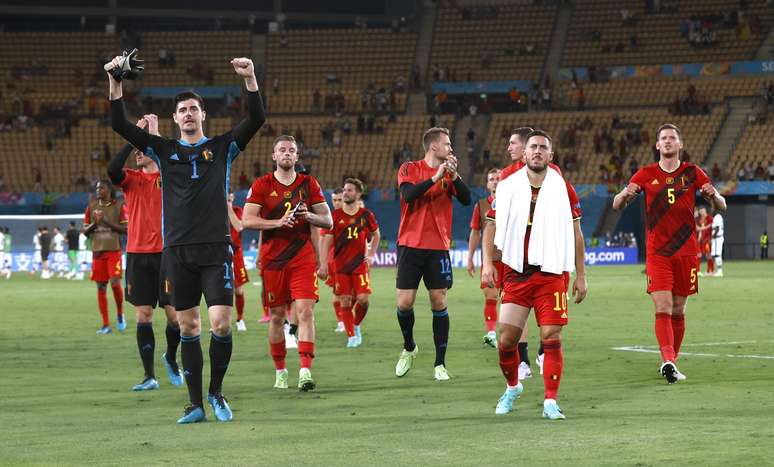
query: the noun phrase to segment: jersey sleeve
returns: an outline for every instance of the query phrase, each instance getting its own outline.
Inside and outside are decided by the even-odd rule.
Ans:
[[[582,216],[581,203],[576,191],[570,182],[566,181],[566,185],[569,198],[570,204],[573,220],[579,220]]]
[[[481,230],[481,225],[480,218],[481,220],[480,211],[480,203],[477,202],[474,207],[473,212],[470,223],[470,228],[474,230]]]
[[[630,178],[630,183],[633,183],[637,185],[642,189],[644,189],[646,185],[647,181],[647,176],[644,169],[640,169]]]
[[[246,203],[255,204],[261,206],[265,206],[265,195],[266,195],[264,187],[263,178],[257,178],[249,190],[246,199]]]
[[[309,193],[308,197],[309,199],[308,203],[310,207],[322,203],[326,203],[321,187],[318,181],[314,177],[310,177],[309,182]]]
[[[408,183],[415,184],[419,182],[418,177],[418,172],[414,164],[409,162],[405,162],[399,169],[398,174],[398,187],[404,183]]]
[[[695,168],[696,172],[696,178],[694,183],[694,187],[697,191],[704,185],[711,182],[710,178],[707,175],[700,167],[696,166]]]
[[[232,208],[236,217],[241,220],[243,215],[243,208],[237,206],[233,206]]]
[[[374,232],[379,229],[379,225],[377,221],[373,212],[369,210],[367,218],[368,223],[368,227],[371,232]]]
[[[126,203],[122,203],[119,212],[119,222],[122,224],[127,224],[129,221],[129,216],[127,207]]]

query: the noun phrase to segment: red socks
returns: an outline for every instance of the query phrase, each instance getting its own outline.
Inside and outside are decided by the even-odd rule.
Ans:
[[[545,390],[545,399],[552,399],[556,400],[563,369],[563,357],[560,339],[542,340],[544,352],[543,375]]]
[[[685,318],[684,314],[672,314],[671,317],[671,326],[673,331],[674,341],[674,346],[675,360],[678,357],[683,339],[685,331]]]
[[[285,340],[277,343],[270,343],[270,351],[276,370],[282,370],[286,368],[285,358],[287,353]]]
[[[355,335],[354,326],[355,326],[354,319],[351,306],[347,307],[340,305],[340,310],[341,316],[347,336],[351,337]]]
[[[116,306],[118,315],[123,315],[123,290],[121,285],[119,283],[111,285]]]
[[[244,311],[245,299],[244,295],[237,295],[239,294],[235,295],[235,303],[237,311],[237,320],[243,320]]]
[[[675,361],[676,356],[674,344],[675,340],[671,315],[666,313],[655,313],[655,331],[662,358],[662,361]]]
[[[485,324],[487,332],[491,332],[496,330],[497,318],[497,300],[486,300],[485,303],[484,312]]]
[[[109,326],[109,324],[107,294],[106,290],[100,289],[98,287],[97,292],[98,307],[102,320],[103,327]]]
[[[338,322],[343,322],[343,320],[341,310],[341,305],[340,301],[336,300],[334,302],[333,300],[333,305],[337,321]]]
[[[707,273],[713,273],[714,271],[715,262],[713,258],[710,257],[707,261]]]
[[[315,345],[313,342],[305,341],[298,341],[298,349],[300,364],[300,368],[305,368],[312,369],[312,361],[314,357],[314,349]]]
[[[518,377],[518,366],[520,361],[517,346],[513,346],[512,348],[499,348],[499,362],[501,370],[509,386],[515,386],[519,384]]]
[[[368,304],[364,305],[364,306],[356,302],[354,310],[355,315],[354,320],[354,325],[359,326],[362,322],[367,314],[368,308]]]

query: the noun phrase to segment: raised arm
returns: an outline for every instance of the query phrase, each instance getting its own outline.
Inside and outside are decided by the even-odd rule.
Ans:
[[[115,185],[120,185],[126,177],[123,169],[126,162],[133,149],[133,145],[127,144],[112,158],[107,168],[107,173],[111,181]],[[144,129],[148,126],[148,122],[145,118],[141,118],[137,123],[138,128]]]
[[[233,132],[236,143],[240,150],[244,150],[251,139],[257,132],[264,123],[266,119],[265,112],[254,72],[254,66],[252,60],[243,57],[241,58],[235,58],[230,62],[238,75],[244,79],[246,90],[247,88],[247,114],[245,118],[234,127]]]
[[[705,183],[701,188],[701,193],[705,200],[709,202],[715,210],[721,211],[725,211],[727,208],[727,204],[725,199],[717,190],[711,183]]]
[[[611,207],[615,210],[619,210],[626,207],[639,193],[640,189],[639,185],[635,183],[629,183],[622,191],[615,196]]]

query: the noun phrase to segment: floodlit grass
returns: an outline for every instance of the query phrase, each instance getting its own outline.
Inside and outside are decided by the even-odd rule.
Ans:
[[[710,355],[682,355],[678,365],[689,380],[670,386],[658,375],[659,354],[612,350],[624,346],[655,346],[652,305],[646,293],[641,267],[597,267],[589,269],[589,296],[583,304],[570,307],[570,324],[564,332],[565,371],[558,398],[568,420],[551,422],[541,419],[543,382],[538,374],[525,382],[526,390],[510,416],[494,416],[494,406],[504,388],[496,350],[483,346],[483,299],[476,280],[458,269],[450,296],[451,335],[446,365],[454,378],[445,384],[434,381],[431,317],[425,291],[418,294],[415,334],[421,353],[407,377],[394,377],[394,366],[403,344],[395,316],[394,269],[374,270],[372,306],[364,325],[364,346],[345,350],[345,337],[332,331],[335,325],[328,289],[324,289],[316,313],[318,341],[313,373],[319,388],[313,393],[273,390],[274,369],[267,351],[266,326],[258,323],[259,287],[248,286],[246,333],[234,333],[234,353],[223,389],[234,411],[234,422],[218,423],[207,406],[208,423],[182,427],[174,424],[187,401],[186,389],[170,387],[159,359],[165,347],[163,312],[155,320],[157,373],[161,389],[137,394],[129,390],[143,376],[135,341],[133,309],[127,304],[130,325],[125,334],[94,335],[99,323],[94,285],[88,281],[42,280],[19,274],[0,284],[0,465],[153,465],[556,465],[759,465],[771,463],[770,450],[774,442],[774,285],[774,263],[727,262],[723,279],[701,278],[701,294],[689,300],[684,352]],[[295,351],[288,351],[291,389],[297,381],[298,360]],[[532,359],[537,351],[536,329],[530,322]],[[209,368],[205,339],[205,391]]]

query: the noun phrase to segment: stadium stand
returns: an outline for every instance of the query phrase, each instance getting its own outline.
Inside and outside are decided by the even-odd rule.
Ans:
[[[508,79],[522,79],[539,80],[553,30],[557,7],[550,5],[523,5],[507,7],[496,2],[461,8],[440,8],[435,30],[430,61],[433,67],[433,74],[440,72],[441,76],[435,75],[435,81],[474,81]],[[518,31],[529,31],[529,34],[517,34]]]
[[[774,135],[774,121],[769,120],[760,123],[747,125],[737,144],[732,156],[726,166],[727,175],[740,181],[745,180],[769,180],[770,176],[768,172],[769,167],[774,163],[774,151],[772,151],[772,135]]]
[[[406,96],[405,91],[414,62],[417,38],[414,32],[397,32],[382,28],[349,28],[345,29],[317,29],[295,30],[269,34],[266,62],[266,76],[265,83],[269,111],[273,113],[309,113],[335,109],[337,100],[339,110],[347,112],[366,110],[380,110],[379,102],[372,102],[364,107],[361,100],[364,91],[368,88],[373,95],[383,88],[388,107],[398,112],[405,109]],[[319,102],[315,104],[315,90],[319,91]]]

